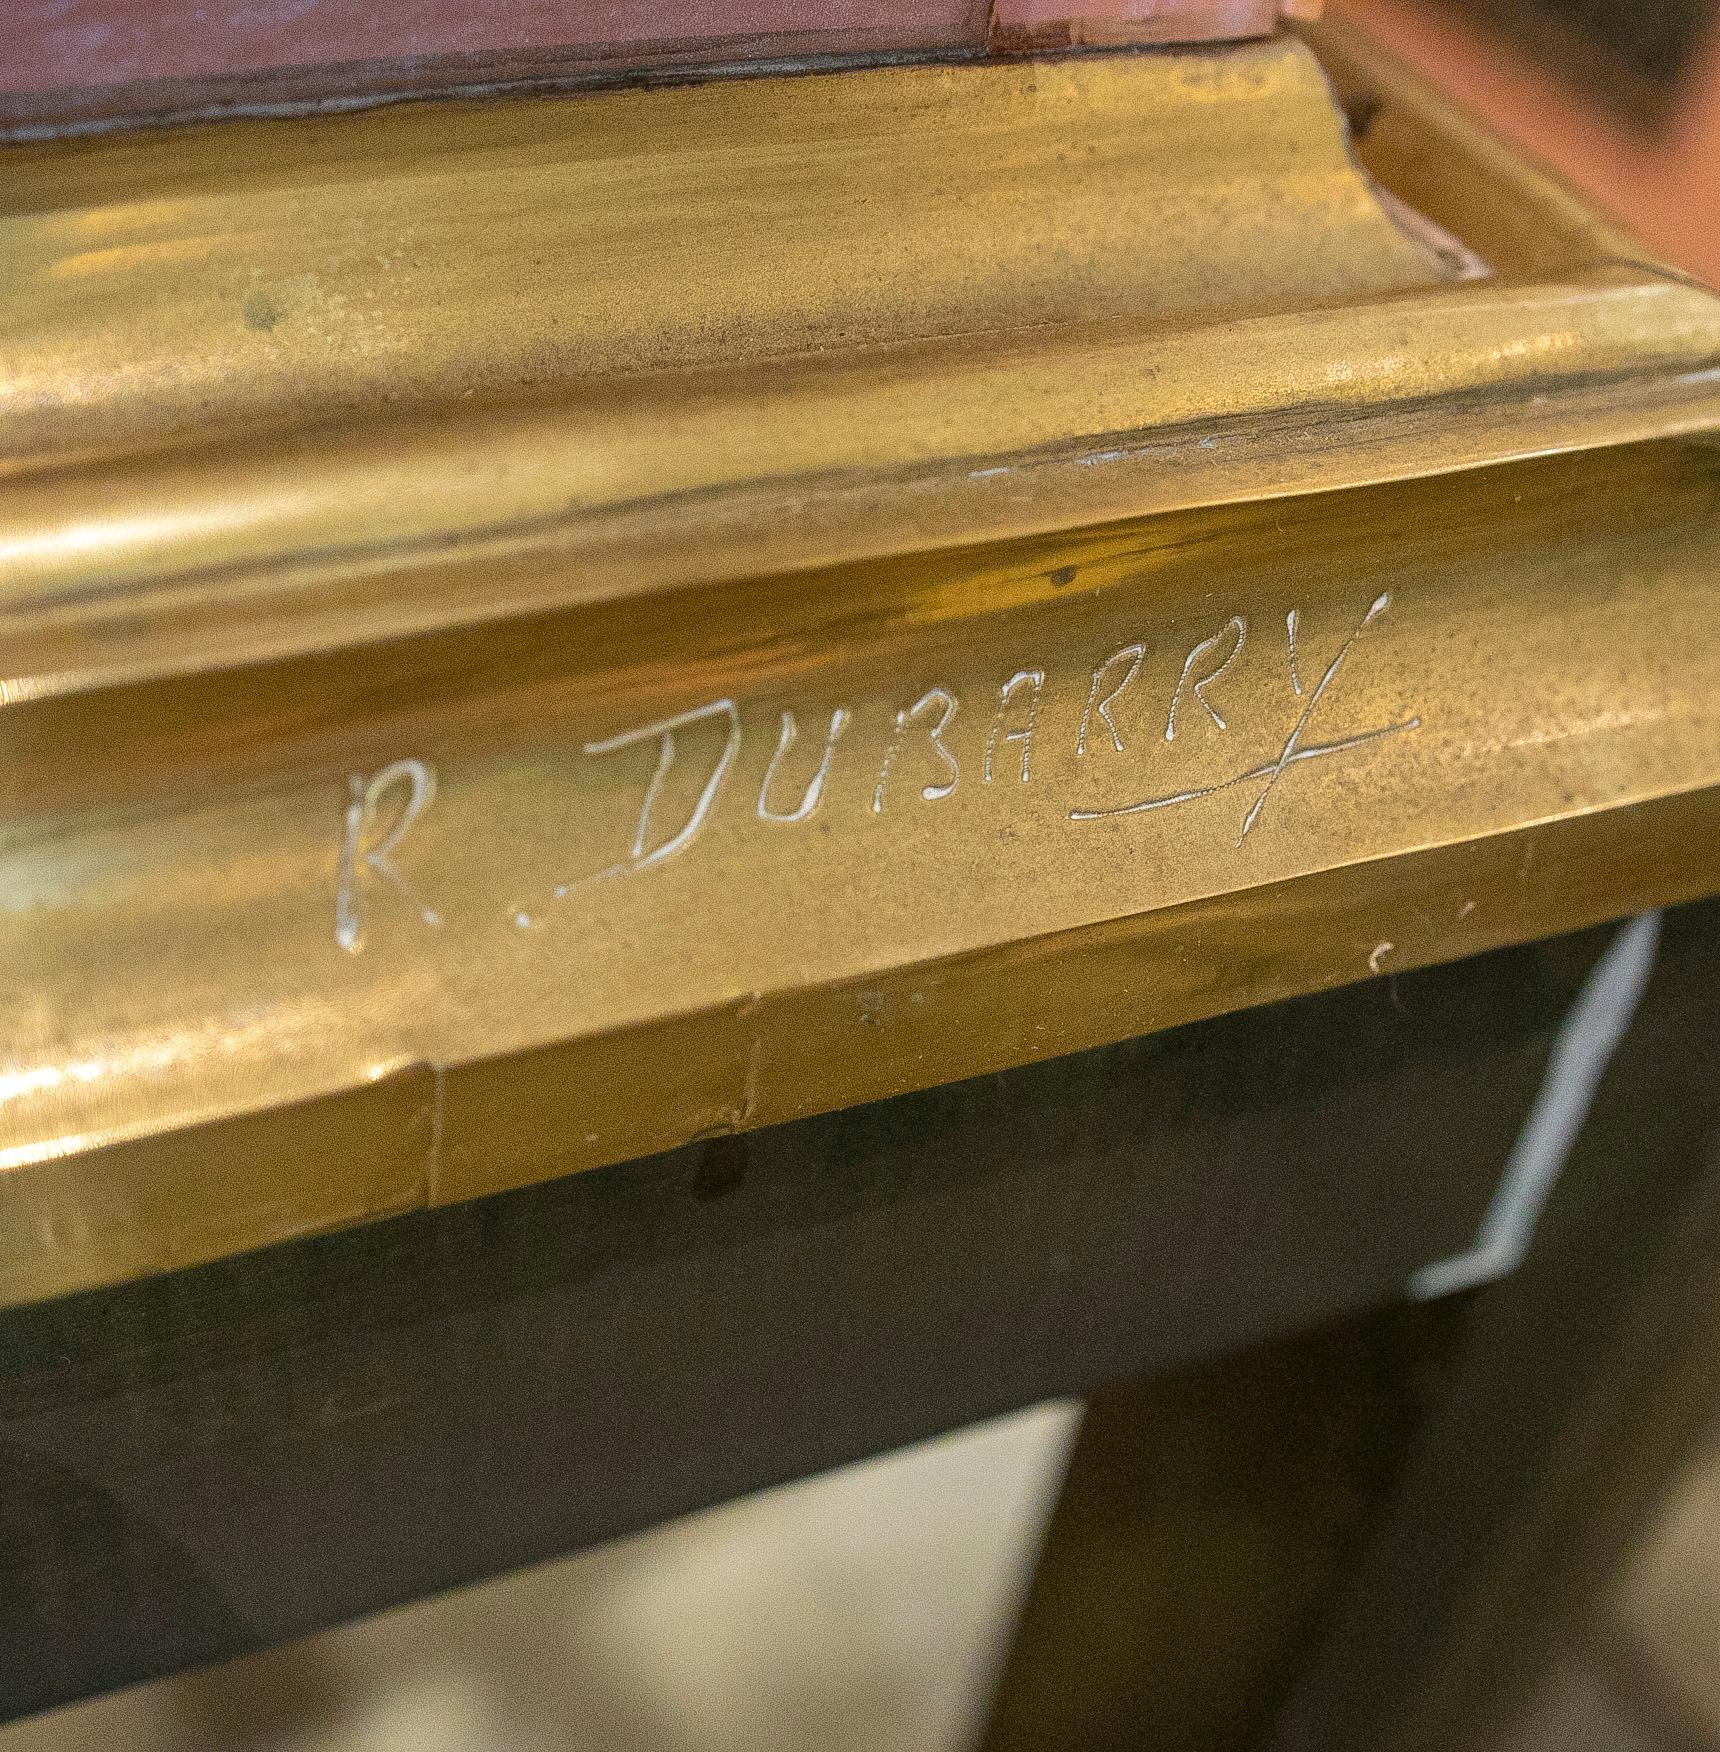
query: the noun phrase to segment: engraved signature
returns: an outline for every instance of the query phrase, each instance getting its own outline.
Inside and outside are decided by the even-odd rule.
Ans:
[[[725,697],[582,744],[584,757],[597,760],[642,745],[656,748],[625,852],[606,866],[554,886],[557,899],[662,865],[687,853],[705,829],[742,748],[744,719],[736,699]],[[1419,728],[1419,715],[1314,741],[1309,734],[1354,650],[1389,611],[1392,596],[1383,592],[1368,606],[1311,689],[1304,688],[1299,657],[1300,613],[1291,607],[1285,621],[1288,694],[1301,708],[1275,757],[1208,783],[1114,803],[1077,805],[1066,812],[1072,824],[1116,819],[1181,807],[1235,791],[1252,792],[1234,843],[1245,846],[1289,772],[1305,763],[1337,757]],[[363,896],[379,883],[433,927],[441,922],[398,868],[400,850],[436,799],[436,775],[428,763],[411,757],[395,761],[371,775],[350,774],[337,862],[335,936],[340,948],[354,953],[362,946]],[[870,787],[870,814],[881,817],[900,804],[905,784],[927,805],[955,795],[965,775],[950,736],[963,707],[955,688],[937,683],[894,711]],[[803,824],[819,812],[854,712],[839,704],[830,711],[811,773],[796,793],[783,768],[791,761],[805,772],[810,754],[794,755],[802,730],[794,710],[780,710],[775,745],[752,804],[755,818],[774,827]],[[1231,729],[1222,688],[1249,641],[1249,620],[1238,613],[1186,650],[1169,697],[1162,742],[1174,745],[1195,713],[1220,737]],[[1036,744],[1046,718],[1047,671],[1023,665],[999,685],[991,708],[979,770],[983,785],[1012,775],[1024,786],[1034,781]],[[1150,646],[1137,639],[1110,652],[1092,669],[1074,731],[1073,756],[1079,763],[1110,745],[1104,765],[1130,748],[1119,709],[1141,677]],[[675,784],[680,804],[664,804],[665,787],[683,759],[690,764]],[[521,910],[512,915],[522,929],[535,921]]]
[[[1389,608],[1391,598],[1387,592],[1375,599],[1355,631],[1346,639],[1314,689],[1276,759],[1213,784],[1106,808],[1071,810],[1070,820],[1089,821],[1149,812],[1204,799],[1262,779],[1261,789],[1243,819],[1237,843],[1240,847],[1257,824],[1271,794],[1289,768],[1297,763],[1332,756],[1421,726],[1419,715],[1329,742],[1309,743],[1303,741],[1314,714],[1361,634]],[[1241,649],[1246,624],[1239,618],[1229,623],[1237,629],[1236,643],[1226,661],[1206,677],[1213,681]],[[1294,610],[1288,623],[1294,691],[1302,690],[1295,669]],[[1201,693],[1202,683],[1196,682],[1194,691],[1221,731],[1227,725]],[[1196,646],[1182,672],[1185,681],[1201,648]],[[1166,739],[1172,739],[1177,696],[1173,696],[1171,721],[1167,724]]]

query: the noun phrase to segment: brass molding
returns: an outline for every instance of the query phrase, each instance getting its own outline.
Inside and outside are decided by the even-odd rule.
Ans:
[[[1422,175],[1411,214],[1358,163],[1315,55],[1287,40],[1218,51],[888,70],[215,128],[12,149],[0,198],[9,383],[0,418],[0,946],[24,996],[0,1034],[0,1303],[43,1297],[1004,1066],[1712,891],[1720,799],[1720,654],[1710,627],[1720,464],[1720,304],[1649,262],[1462,121],[1414,97],[1414,122],[1447,169]]]

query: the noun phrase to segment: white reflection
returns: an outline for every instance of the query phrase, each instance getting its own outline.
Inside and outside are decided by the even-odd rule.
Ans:
[[[137,1046],[99,1057],[0,1071],[0,1104],[75,1084],[94,1084],[111,1075],[165,1068],[179,1056],[175,1046],[158,1044],[151,1046]]]

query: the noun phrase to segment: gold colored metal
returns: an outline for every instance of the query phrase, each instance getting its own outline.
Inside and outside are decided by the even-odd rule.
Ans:
[[[21,998],[0,1033],[0,1303],[43,1297],[1001,1067],[1710,891],[1720,882],[1720,651],[1712,632],[1720,415],[1720,305],[1671,274],[1622,259],[1528,171],[1509,190],[1535,261],[1490,263],[1382,194],[1355,162],[1313,54],[1293,41],[1209,53],[886,71],[221,128],[12,151],[0,198],[9,376],[0,450],[0,948]],[[1457,123],[1440,140],[1460,203],[1481,147]]]

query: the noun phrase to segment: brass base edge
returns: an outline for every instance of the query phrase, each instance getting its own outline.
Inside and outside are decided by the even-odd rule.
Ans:
[[[45,158],[12,192],[0,234],[29,244],[35,399],[18,402],[24,459],[2,478],[0,944],[26,996],[0,1046],[0,1301],[48,1296],[929,1085],[1707,892],[1720,770],[1710,612],[1720,305],[1675,277],[1582,255],[1590,237],[1555,213],[1542,259],[1481,280],[1399,228],[1349,158],[1322,76],[1300,48],[1211,55],[826,86],[831,160],[812,134],[779,160],[828,177],[930,100],[957,118],[954,134],[865,158],[914,196],[884,297],[821,355],[803,327],[830,253],[882,236],[854,205],[762,267],[721,238],[729,328],[667,334],[688,255],[664,214],[709,227],[762,133],[810,118],[805,86],[586,110],[516,112],[466,116],[450,159],[407,118],[278,138],[283,165],[231,161],[199,139]],[[547,278],[499,269],[544,373],[510,386],[507,324],[476,301],[487,263],[416,255],[404,289],[329,244],[428,152],[411,210],[433,240],[440,201],[468,247],[511,174],[524,212],[554,216],[607,160],[672,201],[677,160],[644,137],[670,116],[712,161],[679,210],[612,199],[606,223],[647,228],[650,284],[582,282],[632,297],[576,371],[556,348],[570,235],[555,232]],[[1107,288],[1091,323],[1081,274],[995,283],[940,330],[910,296],[959,293],[1010,230],[1026,185],[1041,229]],[[187,267],[209,233],[223,262],[252,211],[284,261],[317,261],[322,335],[276,281],[245,291],[249,340],[233,339],[235,281]],[[1174,132],[1197,109],[1243,213],[1198,212],[1207,187],[1177,181],[1139,106],[1156,93]],[[376,333],[425,346],[429,377],[351,352],[361,288],[394,299]],[[964,217],[937,204],[952,138],[1000,155]],[[360,420],[317,402],[319,348],[357,374]],[[186,426],[184,393],[224,373],[208,433]],[[1544,215],[1536,183],[1502,178],[1527,229]],[[268,205],[311,198],[304,251]],[[185,208],[160,207],[162,166],[184,180]],[[1168,244],[1142,248],[1142,191]],[[182,382],[161,364],[176,336],[189,347]],[[142,267],[136,325],[116,291]],[[1289,254],[1254,265],[1275,222]]]
[[[872,980],[669,1018],[647,1028],[487,1064],[411,1067],[353,1092],[115,1145],[0,1175],[0,1308],[76,1293],[418,1208],[455,1202],[667,1149],[701,1137],[751,1129],[1096,1047],[1155,1030],[1586,927],[1625,914],[1704,897],[1715,887],[1710,847],[1720,832],[1720,785],[1381,861],[1344,866],[1258,889],[900,971]],[[555,1148],[537,1155],[474,1155],[464,1143],[548,1080],[557,1088]],[[982,1039],[965,1023],[979,995],[1005,1028]],[[624,1116],[622,1127],[581,1143],[578,1115]],[[1010,1005],[1008,994],[1032,986],[1032,1005]]]

